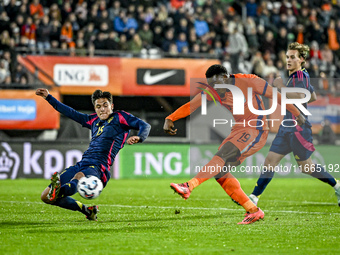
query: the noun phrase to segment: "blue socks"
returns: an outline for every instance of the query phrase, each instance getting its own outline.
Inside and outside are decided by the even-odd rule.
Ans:
[[[257,196],[261,195],[274,176],[275,172],[273,171],[262,171],[261,175],[260,176],[252,193],[253,195]]]
[[[53,204],[53,205],[58,206],[62,208],[81,212],[87,216],[91,213],[87,210],[87,206],[76,200],[70,197],[61,197],[63,198],[58,198]]]
[[[72,179],[71,181],[61,186],[59,193],[59,197],[63,197],[70,196],[74,195],[77,191],[77,187],[79,180],[75,179]]]
[[[273,177],[275,172],[273,171],[264,171],[266,172],[262,172],[252,193],[252,194],[256,196],[260,196],[266,188],[268,184],[269,184]],[[320,180],[328,184],[333,187],[337,184],[336,179],[330,174],[319,164],[315,164],[315,171],[314,171],[309,175]]]
[[[320,180],[332,186],[333,188],[336,184],[336,181],[334,177],[330,174],[319,164],[315,164],[315,172],[314,170],[311,174],[311,176]]]

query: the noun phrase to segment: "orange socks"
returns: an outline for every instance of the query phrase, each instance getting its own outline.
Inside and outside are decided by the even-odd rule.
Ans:
[[[206,165],[202,167],[195,177],[188,181],[190,191],[194,190],[193,189],[201,184],[207,180],[213,177],[221,171],[225,163],[223,159],[218,156],[214,156]]]
[[[247,212],[253,213],[258,210],[257,206],[253,203],[251,201],[242,189],[239,182],[231,173],[227,173],[227,174],[217,180],[217,181],[230,197],[244,207]],[[195,177],[188,181],[189,189],[191,191],[202,183],[220,173],[223,168],[225,164],[224,160],[220,156],[215,156],[203,167],[202,167]]]
[[[242,206],[243,206],[246,211],[252,213],[256,212],[258,210],[256,205],[250,201],[248,197],[244,192],[241,187],[239,182],[231,173],[227,173],[226,175],[219,179],[217,181],[226,192],[232,199],[236,201]]]
[[[195,188],[200,185],[200,183],[199,179],[195,178],[192,178],[192,179],[188,181],[189,189],[191,191]]]

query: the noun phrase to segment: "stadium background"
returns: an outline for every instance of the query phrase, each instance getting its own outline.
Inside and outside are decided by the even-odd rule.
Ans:
[[[214,153],[215,147],[231,130],[213,130],[203,123],[199,123],[200,129],[195,136],[191,134],[190,118],[175,122],[179,132],[175,137],[166,136],[162,129],[165,117],[191,98],[190,86],[193,78],[204,78],[205,69],[212,64],[221,63],[232,73],[254,73],[271,83],[276,76],[288,77],[285,68],[285,50],[289,42],[296,41],[310,45],[312,51],[306,64],[319,99],[310,106],[314,137],[317,145],[317,152],[314,159],[323,164],[336,164],[339,153],[340,113],[340,63],[339,59],[340,25],[340,4],[336,1],[232,1],[228,0],[186,1],[128,1],[96,0],[44,1],[13,0],[0,3],[0,54],[1,58],[0,75],[1,88],[0,101],[0,178],[48,178],[52,172],[61,170],[79,160],[83,151],[87,148],[90,132],[60,115],[34,94],[36,88],[45,87],[64,103],[80,111],[90,113],[94,110],[89,97],[95,89],[109,90],[114,96],[115,108],[126,110],[147,121],[152,125],[150,136],[143,146],[126,147],[120,153],[111,171],[115,178],[144,178],[188,176],[188,158],[199,159],[202,164]],[[260,165],[267,148],[244,163],[248,165]],[[149,82],[147,78],[170,72],[167,78]],[[268,143],[273,139],[278,126],[272,128]],[[294,159],[287,156],[285,164],[294,164]],[[193,123],[197,114],[190,117]],[[243,177],[254,177],[254,174],[248,174]],[[197,145],[208,144],[204,148]],[[265,100],[267,106],[272,103]]]

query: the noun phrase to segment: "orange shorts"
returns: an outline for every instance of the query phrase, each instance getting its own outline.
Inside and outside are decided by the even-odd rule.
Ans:
[[[230,142],[233,144],[240,150],[241,154],[238,160],[242,163],[247,157],[252,155],[261,149],[266,143],[269,130],[259,130],[251,128],[237,128],[239,129],[232,130],[228,137],[222,142],[218,149],[220,149],[225,143]]]

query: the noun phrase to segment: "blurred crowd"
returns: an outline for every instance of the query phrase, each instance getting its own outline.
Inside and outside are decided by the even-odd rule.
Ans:
[[[139,53],[153,49],[166,53],[166,57],[189,57],[202,58],[208,56],[219,59],[233,73],[253,73],[273,80],[276,76],[288,77],[285,68],[285,53],[288,43],[295,41],[309,45],[311,49],[309,60],[306,66],[312,78],[317,78],[316,89],[332,93],[340,90],[340,84],[335,81],[340,75],[340,1],[332,0],[295,0],[291,1],[247,0],[240,1],[226,0],[78,0],[3,0],[0,4],[0,83],[27,83],[27,73],[21,65],[17,63],[16,56],[23,53],[34,54],[53,54],[77,56],[93,56],[99,50]]]

